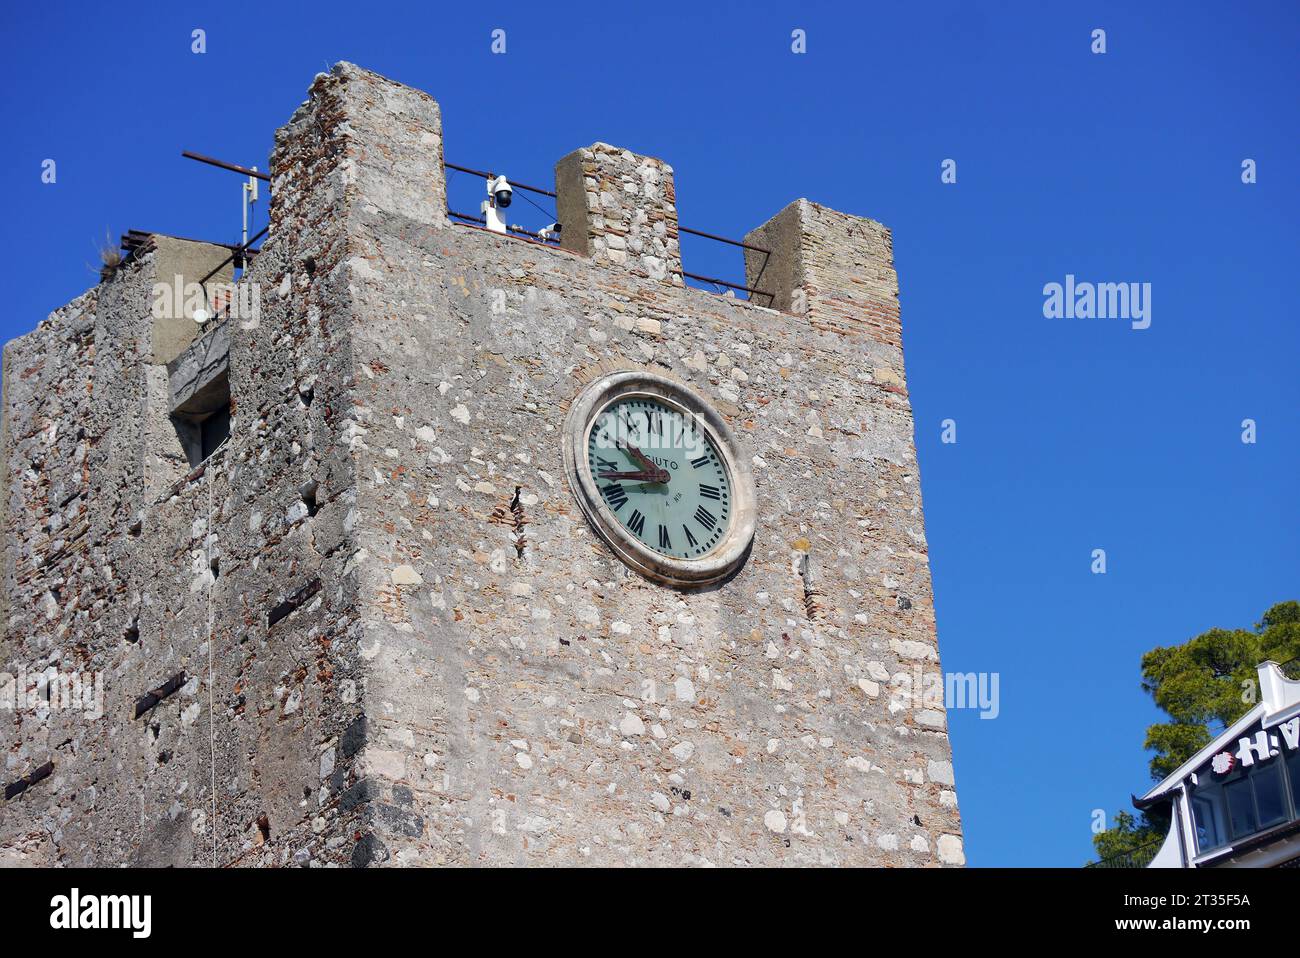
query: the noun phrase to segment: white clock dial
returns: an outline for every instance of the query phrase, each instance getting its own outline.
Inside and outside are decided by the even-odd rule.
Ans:
[[[588,437],[588,468],[605,503],[620,525],[649,549],[663,555],[686,560],[706,555],[721,541],[732,523],[732,483],[724,461],[702,425],[681,410],[648,395],[618,399],[606,406],[593,420]]]

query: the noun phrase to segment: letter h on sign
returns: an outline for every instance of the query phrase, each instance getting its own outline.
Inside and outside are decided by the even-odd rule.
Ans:
[[[1265,761],[1272,755],[1268,732],[1261,730],[1252,738],[1243,738],[1239,740],[1239,749],[1237,753],[1237,758],[1240,764],[1244,767],[1252,765],[1256,760]]]

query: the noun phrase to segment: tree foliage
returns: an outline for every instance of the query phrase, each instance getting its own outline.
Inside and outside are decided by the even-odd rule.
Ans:
[[[1093,836],[1094,848],[1100,860],[1118,866],[1126,866],[1136,861],[1140,864],[1146,864],[1135,855],[1140,850],[1149,854],[1151,850],[1148,846],[1163,839],[1169,828],[1168,808],[1152,808],[1146,813],[1135,815],[1122,810],[1117,813],[1112,827]]]

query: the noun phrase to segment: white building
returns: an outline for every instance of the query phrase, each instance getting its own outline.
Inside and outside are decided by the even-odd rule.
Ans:
[[[1300,867],[1300,682],[1287,679],[1276,663],[1269,661],[1257,666],[1261,701],[1174,772],[1133,803],[1140,809],[1171,801],[1171,828],[1158,853],[1147,867]]]

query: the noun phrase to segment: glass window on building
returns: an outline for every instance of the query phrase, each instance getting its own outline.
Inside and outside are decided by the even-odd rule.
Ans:
[[[1249,779],[1254,789],[1258,822],[1258,827],[1262,829],[1286,821],[1288,817],[1287,803],[1282,776],[1282,763],[1276,760],[1265,764],[1254,770]]]
[[[1287,760],[1287,764],[1291,795],[1293,802],[1293,807],[1297,815],[1300,815],[1300,750],[1289,753]]]
[[[1235,838],[1244,837],[1258,830],[1258,823],[1255,813],[1249,778],[1243,777],[1224,786],[1224,793],[1226,797],[1231,835]]]
[[[1210,794],[1193,793],[1192,806],[1196,829],[1197,848],[1202,853],[1221,846],[1226,840],[1222,826],[1219,804],[1221,789],[1206,790]]]

